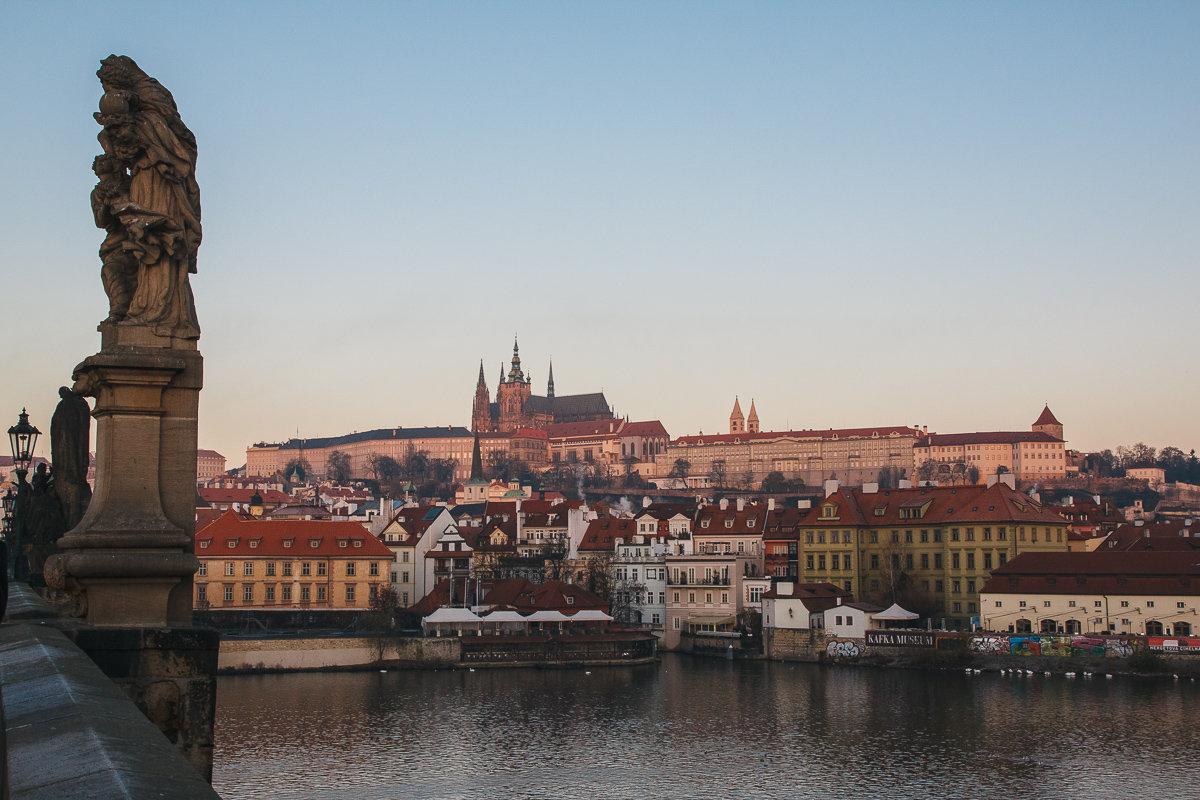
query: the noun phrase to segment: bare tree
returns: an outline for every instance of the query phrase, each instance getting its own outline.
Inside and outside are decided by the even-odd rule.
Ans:
[[[352,478],[351,461],[350,457],[347,453],[335,449],[329,455],[326,460],[326,474],[329,479],[337,483],[346,483]]]

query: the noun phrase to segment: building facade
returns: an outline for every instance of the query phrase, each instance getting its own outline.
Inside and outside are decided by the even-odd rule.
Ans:
[[[951,477],[956,466],[976,467],[981,482],[989,475],[1008,472],[1023,482],[1066,477],[1068,464],[1062,425],[1047,406],[1028,431],[979,432],[952,434],[931,434],[921,437],[914,446],[914,463],[918,468],[928,460],[938,465],[929,477],[933,480]]]

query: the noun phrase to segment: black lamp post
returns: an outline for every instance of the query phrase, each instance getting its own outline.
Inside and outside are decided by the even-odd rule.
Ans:
[[[8,546],[7,561],[8,577],[18,580],[28,580],[28,568],[22,556],[22,546],[24,519],[30,497],[31,488],[26,478],[40,431],[29,423],[27,413],[23,407],[17,424],[7,429],[17,478],[16,496],[11,501],[6,496],[4,505],[10,519],[9,531],[5,534]]]

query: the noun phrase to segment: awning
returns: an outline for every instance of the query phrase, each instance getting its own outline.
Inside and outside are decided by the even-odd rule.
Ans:
[[[483,622],[525,622],[529,619],[515,611],[509,610],[497,610],[481,618]]]
[[[737,618],[733,615],[726,615],[722,616],[714,615],[702,615],[687,618],[687,623],[694,625],[703,625],[707,624],[716,625],[722,625],[733,624]]]
[[[572,621],[613,621],[613,617],[599,610],[581,610],[568,618]]]
[[[423,618],[422,623],[477,623],[483,621],[476,615],[468,609],[462,608],[448,608],[444,607],[438,609],[431,614]]]
[[[872,615],[872,619],[886,621],[909,621],[919,619],[919,615],[904,609],[897,604],[893,604],[891,607],[879,613]]]
[[[556,610],[539,610],[524,619],[531,622],[558,622],[569,621],[570,618]]]

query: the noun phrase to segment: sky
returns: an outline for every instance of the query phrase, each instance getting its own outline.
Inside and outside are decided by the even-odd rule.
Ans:
[[[193,282],[206,361],[198,443],[241,465],[248,444],[395,426],[467,425],[481,358],[491,389],[518,333],[523,363],[541,394],[551,358],[558,395],[603,391],[620,416],[662,420],[671,435],[725,431],[734,397],[755,402],[764,430],[925,424],[931,431],[1026,430],[1048,402],[1073,449],[1092,450],[1136,442],[1200,448],[1200,372],[1195,333],[1200,261],[1200,4],[1191,2],[819,3],[792,2],[220,3],[25,3],[3,0],[6,109],[0,131],[0,266],[5,312],[0,318],[0,420],[15,420],[22,405],[43,432],[74,366],[100,348],[95,326],[107,313],[90,205],[100,58],[125,53],[170,90],[198,143],[204,234]]]

